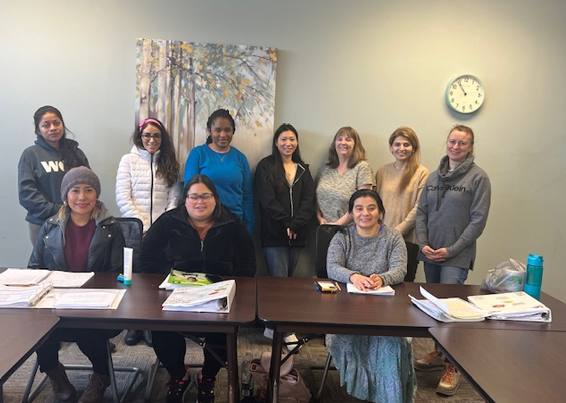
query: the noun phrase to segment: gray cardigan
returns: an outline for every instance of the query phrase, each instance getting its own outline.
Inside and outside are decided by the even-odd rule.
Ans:
[[[433,172],[427,180],[419,201],[416,224],[416,232],[419,248],[419,260],[430,263],[472,269],[476,254],[476,240],[482,233],[486,224],[490,207],[491,191],[491,185],[487,174],[474,163],[474,156],[470,153],[466,160],[452,171],[448,171],[449,162],[447,156],[442,158],[438,170]],[[447,248],[450,257],[445,262],[434,262],[427,259],[422,252],[422,248],[427,245],[434,249]]]
[[[369,238],[363,238],[357,232],[355,226],[350,226],[335,234],[330,244],[327,256],[327,272],[330,279],[345,283],[349,282],[349,278],[352,274],[357,273],[367,276],[378,274],[383,281],[384,286],[393,285],[403,282],[407,268],[407,258],[405,241],[400,233],[393,229],[383,226],[376,236]]]

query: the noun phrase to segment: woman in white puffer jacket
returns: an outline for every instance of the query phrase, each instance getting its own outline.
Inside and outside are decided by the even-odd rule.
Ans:
[[[174,147],[166,130],[161,122],[156,119],[151,118],[142,120],[136,128],[132,138],[134,145],[130,153],[123,156],[119,165],[116,181],[116,202],[123,217],[133,217],[138,218],[143,222],[144,234],[161,214],[176,207],[180,196],[181,186],[179,179],[179,164],[176,159]]]
[[[130,217],[139,218],[143,223],[144,235],[161,214],[176,207],[181,194],[181,185],[179,177],[179,164],[176,158],[174,148],[166,129],[158,119],[149,118],[141,121],[134,131],[132,138],[134,145],[130,153],[123,156],[118,167],[116,182],[116,202],[123,217]],[[148,346],[152,346],[151,332],[147,330],[127,330],[125,338],[126,345],[136,345],[142,337]],[[136,268],[134,263],[134,272]]]

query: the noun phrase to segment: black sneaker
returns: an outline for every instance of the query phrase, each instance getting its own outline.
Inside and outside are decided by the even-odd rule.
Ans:
[[[198,390],[196,403],[214,403],[215,397],[214,398],[215,377],[203,377],[201,370],[198,374]]]
[[[168,391],[166,397],[166,403],[182,403],[184,399],[184,395],[187,389],[190,384],[190,377],[188,364],[185,368],[186,370],[185,374],[183,378],[171,377],[170,381],[167,386],[168,386]]]

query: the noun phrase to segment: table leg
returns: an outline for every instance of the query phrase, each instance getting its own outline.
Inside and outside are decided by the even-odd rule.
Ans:
[[[237,330],[235,328],[234,332],[226,334],[227,350],[227,359],[228,381],[228,403],[235,403],[239,402],[239,389],[238,366],[237,343],[237,339],[236,334]]]
[[[281,354],[283,343],[283,333],[278,332],[277,327],[274,327],[272,350],[267,392],[268,394],[268,402],[273,403],[278,403],[278,394],[280,375],[281,358]]]

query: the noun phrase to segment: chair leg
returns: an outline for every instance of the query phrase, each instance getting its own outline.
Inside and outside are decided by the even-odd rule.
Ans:
[[[144,397],[145,401],[149,401],[157,373],[158,370],[160,366],[160,363],[159,358],[156,357],[156,359],[154,363],[151,367],[148,376],[148,378],[146,386],[145,395]]]
[[[43,386],[47,380],[47,376],[43,375],[40,381],[37,386],[33,387],[34,382],[36,377],[39,366],[38,359],[37,361],[37,357],[31,370],[30,378],[29,379],[25,390],[22,399],[22,403],[30,403],[39,393]]]
[[[109,370],[109,374],[111,385],[110,385],[113,396],[114,403],[123,403],[125,399],[130,392],[137,378],[141,373],[141,369],[137,367],[114,366],[112,358],[111,351],[110,341],[108,339],[107,346],[107,351]],[[115,371],[124,372],[129,372],[133,374],[129,382],[127,382],[126,387],[123,392],[121,397],[119,397],[117,389],[117,385],[115,375]]]
[[[332,360],[332,356],[329,352],[324,369],[323,375],[320,386],[314,398],[317,402],[319,400],[325,383]]]

